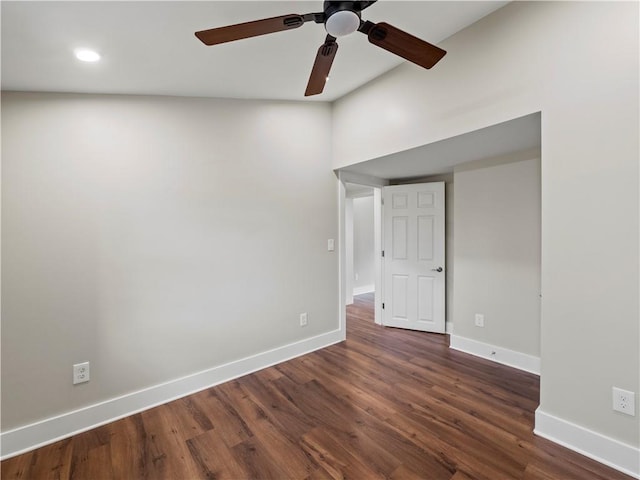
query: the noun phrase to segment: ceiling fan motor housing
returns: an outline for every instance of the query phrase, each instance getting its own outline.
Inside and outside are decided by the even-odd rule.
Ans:
[[[360,25],[360,2],[346,1],[324,1],[325,24],[325,28],[328,34],[336,38],[347,35],[356,31]]]

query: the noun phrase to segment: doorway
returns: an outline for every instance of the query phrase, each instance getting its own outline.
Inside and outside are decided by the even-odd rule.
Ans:
[[[509,254],[512,238],[527,229],[512,228],[516,221],[526,221],[540,204],[532,195],[540,190],[539,169],[520,176],[528,168],[540,163],[541,116],[539,112],[427,145],[365,161],[337,170],[340,180],[379,187],[420,182],[443,181],[447,183],[447,267],[446,331],[451,334],[452,343],[468,352],[537,373],[539,361],[540,290],[539,283],[540,261],[532,257],[526,269],[514,268],[523,262],[497,259],[496,255]],[[488,200],[500,196],[496,206],[487,205],[483,211],[468,216],[465,200],[471,191],[471,207],[479,197]],[[458,226],[465,235],[465,227],[474,228],[479,219],[485,219],[482,232],[502,232],[498,239],[486,234],[479,243],[479,233],[458,237]],[[471,246],[486,248],[472,259],[461,248],[454,262],[452,243],[463,245],[469,237]],[[472,286],[472,293],[493,286],[508,293],[496,299],[490,295],[475,297],[466,292],[468,283]],[[376,286],[377,323],[382,323],[381,302],[383,283],[380,279]],[[496,281],[482,281],[489,274],[498,270],[501,265],[507,265],[507,271]],[[531,330],[525,337],[530,341],[525,344],[521,334],[508,334],[512,327],[521,332],[525,325]],[[476,170],[481,179],[469,185],[463,181]],[[452,236],[451,210],[456,210],[456,238]],[[499,187],[493,186],[479,193],[472,193],[495,180],[501,182]],[[535,361],[533,367],[528,367],[519,359],[532,357]],[[522,200],[528,206],[518,214],[513,213]],[[452,189],[454,176],[461,180],[461,188]],[[519,308],[533,298],[537,302],[529,308]],[[512,351],[518,353],[516,361],[504,357]],[[448,201],[455,191],[461,202]],[[514,250],[521,251],[522,241],[515,241]],[[539,228],[540,220],[533,219],[530,226]],[[503,282],[514,274],[521,275],[511,281]],[[526,238],[540,238],[535,231]],[[540,255],[535,245],[528,249]],[[455,262],[457,280],[452,277]],[[529,199],[519,198],[530,192]],[[508,208],[505,213],[495,207]],[[472,340],[462,345],[463,340]]]
[[[342,229],[341,237],[344,247],[340,249],[341,257],[340,293],[342,299],[340,308],[341,324],[345,325],[345,306],[353,304],[355,294],[367,294],[373,297],[374,309],[374,323],[382,324],[382,305],[381,301],[382,271],[381,255],[382,247],[382,187],[388,184],[387,181],[373,177],[354,175],[342,171],[338,175],[340,182],[341,223]],[[354,211],[356,216],[354,225]]]
[[[345,300],[346,305],[351,305],[355,296],[367,294],[370,300],[375,298],[375,232],[375,222],[374,187],[346,182],[345,187],[345,262],[346,269]]]

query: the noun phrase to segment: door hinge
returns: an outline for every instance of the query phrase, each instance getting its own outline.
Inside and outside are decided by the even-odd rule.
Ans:
[[[383,301],[382,305],[382,309],[385,309],[385,304]]]
[[[385,257],[385,252],[386,251],[382,250],[381,255],[383,257]]]

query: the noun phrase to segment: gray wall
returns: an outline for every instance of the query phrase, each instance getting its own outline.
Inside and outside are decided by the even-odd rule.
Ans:
[[[330,167],[330,108],[327,104],[122,96],[5,93],[2,100],[2,426],[5,430],[216,366],[338,328],[337,252],[327,252],[327,238],[338,238],[337,181]],[[71,383],[72,363],[91,361],[91,382],[73,387]],[[298,315],[308,311],[310,325],[300,329]]]
[[[346,196],[344,206],[344,222],[345,226],[344,233],[345,252],[344,261],[345,262],[344,287],[345,305],[353,304],[354,300],[353,296],[354,276],[354,219],[353,198],[347,197]]]
[[[455,278],[454,331],[456,335],[538,357],[540,356],[540,244],[541,230],[540,168],[539,151],[526,155],[517,155],[466,164],[455,168],[455,222],[456,226],[455,249]],[[475,313],[485,314],[484,328],[475,326]]]
[[[361,289],[369,286],[372,292],[375,281],[374,260],[374,200],[373,195],[369,196],[353,198],[353,235],[354,247],[353,266],[354,279],[353,283],[354,289]]]
[[[513,2],[442,42],[449,54],[434,68],[427,71],[406,63],[337,101],[333,109],[333,168],[339,168],[433,142],[542,111],[542,240],[541,411],[561,420],[634,446],[640,446],[640,415],[631,417],[612,411],[612,385],[640,393],[639,250],[639,88],[638,2]]]

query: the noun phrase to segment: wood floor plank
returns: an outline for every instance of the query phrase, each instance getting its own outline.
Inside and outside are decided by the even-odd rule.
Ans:
[[[16,461],[8,464],[6,469],[3,461],[1,479],[16,479],[29,480],[35,478],[39,478],[57,480],[71,478],[72,451],[71,439],[67,439],[41,448],[29,454],[22,455],[15,457]]]
[[[249,376],[243,379],[242,387],[255,403],[260,406],[267,417],[280,431],[284,432],[291,442],[298,442],[306,432],[316,427],[317,423],[303,413],[295,404],[288,392],[295,388],[295,384],[283,376],[274,381],[262,382],[259,377]]]
[[[278,480],[287,478],[284,471],[280,467],[276,459],[270,453],[267,445],[261,443],[254,439],[250,439],[235,446],[232,449],[235,460],[246,468],[247,472],[247,478],[253,479]]]
[[[291,437],[291,433],[277,428],[277,424],[271,417],[268,410],[263,409],[243,386],[243,379],[225,384],[220,390],[243,418],[249,419],[253,436],[251,440],[242,443],[232,449],[237,455],[242,455],[242,459],[251,458],[257,458],[259,463],[254,470],[260,471],[267,464],[274,464],[274,470],[280,472],[276,478],[305,478],[317,467],[297,445],[297,439]]]
[[[140,415],[134,415],[102,427],[110,434],[110,445],[111,463],[113,474],[113,478],[117,479],[138,478],[144,478],[146,470],[147,446],[146,432]]]
[[[180,431],[182,438],[187,439],[198,435],[212,429],[213,425],[210,418],[206,414],[201,405],[195,401],[193,397],[189,396],[172,402],[167,405],[177,422],[176,429]]]
[[[628,476],[532,434],[535,413],[539,400],[539,377],[450,349],[447,336],[383,327],[373,323],[374,295],[358,295],[347,311],[347,340],[286,362],[3,461],[1,465],[2,478],[21,480],[98,480],[102,479],[241,480],[248,479],[307,480],[351,479],[362,480],[630,480]]]
[[[228,447],[232,447],[242,442],[250,439],[253,435],[249,426],[233,407],[220,398],[215,389],[210,389],[193,395],[193,401],[202,411],[209,418],[214,429],[218,432],[219,436]]]
[[[504,457],[503,464],[512,462],[516,471],[524,468],[529,456],[529,450],[519,441],[519,437],[505,428],[494,425],[485,421],[473,410],[468,411],[457,407],[448,401],[443,401],[433,396],[424,399],[413,404],[413,410],[410,415],[428,421],[434,418],[438,425],[444,425],[450,428],[449,435],[456,435],[461,434],[465,436],[469,446],[475,446],[493,452],[494,456]]]
[[[319,467],[315,470],[314,470],[312,474],[305,479],[306,480],[331,480],[335,479],[324,469],[325,468]]]
[[[199,467],[201,474],[196,478],[201,478],[221,480],[234,480],[247,478],[251,478],[249,470],[243,466],[242,462],[238,462],[223,438],[216,429],[214,429],[195,437],[187,440],[187,445],[195,462]],[[238,445],[242,442],[235,442],[234,446]]]
[[[153,408],[141,413],[143,425],[146,433],[144,449],[146,456],[144,463],[147,469],[149,478],[159,479],[192,478],[198,478],[199,469],[191,455],[182,432],[177,428],[180,423],[167,404],[160,407]],[[188,432],[187,437],[192,433]]]
[[[459,471],[450,479],[453,480],[474,480],[474,477],[472,477],[468,475],[464,472],[463,471]]]
[[[439,452],[425,449],[413,439],[403,435],[390,426],[388,422],[372,417],[366,417],[366,421],[359,425],[358,435],[371,440],[395,460],[394,467],[401,461],[406,470],[419,474],[424,478],[448,480],[455,471],[457,466],[448,457]],[[369,445],[363,442],[362,448],[378,455],[382,455]],[[385,478],[396,472],[397,467],[390,471],[385,471]]]
[[[466,471],[473,472],[478,479],[491,480],[498,478],[513,479],[520,477],[524,469],[514,464],[513,460],[507,457],[505,462],[501,452],[483,448],[481,443],[467,437],[466,433],[460,431],[455,427],[439,421],[436,417],[430,418],[408,414],[402,414],[388,420],[389,424],[396,428],[399,433],[419,443],[426,451],[435,452],[442,456],[443,460],[457,468],[465,468]]]
[[[273,367],[285,376],[297,384],[303,384],[314,379],[315,377],[312,370],[305,366],[306,357],[299,357]]]
[[[81,461],[74,464],[74,468],[70,478],[74,479],[110,480],[116,478],[112,467],[111,458],[110,444],[105,444],[98,447],[93,448],[87,452],[86,457]]]
[[[337,480],[342,479],[371,479],[384,478],[378,473],[369,467],[362,459],[352,456],[340,443],[336,442],[333,435],[322,428],[315,428],[303,436],[302,448],[312,456],[317,463],[333,478]]]

